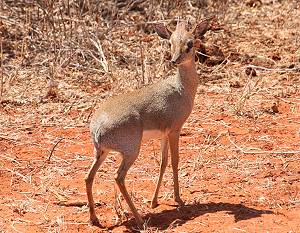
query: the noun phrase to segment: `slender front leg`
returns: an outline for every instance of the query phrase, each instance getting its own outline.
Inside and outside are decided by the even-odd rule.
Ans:
[[[178,173],[179,155],[179,141],[180,131],[176,131],[169,134],[169,140],[171,156],[171,160],[173,173],[174,191],[174,197],[176,202],[180,205],[184,205],[184,202],[181,200],[180,195],[179,188]]]
[[[102,163],[105,159],[107,155],[107,152],[101,151],[100,149],[94,148],[94,152],[95,156],[94,161],[85,179],[86,185],[86,189],[88,200],[90,216],[90,221],[92,225],[101,226],[97,217],[96,216],[94,204],[93,196],[92,192],[93,182],[97,171]]]
[[[160,169],[159,178],[157,182],[155,191],[152,199],[151,206],[153,208],[154,208],[158,205],[157,201],[159,189],[161,185],[162,180],[164,172],[165,172],[168,161],[168,146],[169,148],[168,138],[166,137],[161,139],[161,160]]]

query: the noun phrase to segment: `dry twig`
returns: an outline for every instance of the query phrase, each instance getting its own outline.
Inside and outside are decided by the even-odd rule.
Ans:
[[[97,59],[95,56],[94,58],[101,64],[103,68],[106,73],[109,72],[108,62],[107,62],[106,58],[102,49],[101,43],[100,42],[98,38],[95,42],[94,40],[90,38],[91,41],[97,49],[100,57],[100,59]]]
[[[56,147],[64,138],[65,137],[61,137],[59,138],[58,138],[57,142],[54,144],[51,150],[47,159],[47,161],[51,161],[50,160],[54,151]]]

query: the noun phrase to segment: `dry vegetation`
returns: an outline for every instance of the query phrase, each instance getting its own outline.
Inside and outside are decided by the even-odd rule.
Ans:
[[[119,160],[117,154],[112,154],[100,170],[95,185],[95,196],[98,201],[97,214],[107,229],[102,230],[87,225],[88,213],[83,179],[92,160],[92,150],[87,126],[91,115],[99,103],[107,97],[147,85],[174,73],[174,69],[169,64],[168,43],[159,39],[153,32],[152,25],[157,22],[163,22],[173,27],[178,18],[189,20],[192,25],[204,17],[214,16],[215,27],[221,30],[207,32],[205,40],[205,50],[200,52],[198,70],[201,81],[194,111],[183,130],[181,140],[181,166],[180,171],[182,192],[188,206],[181,208],[173,206],[172,196],[171,171],[167,171],[159,200],[161,205],[153,210],[149,208],[149,200],[154,189],[159,167],[159,142],[151,141],[143,145],[140,157],[128,175],[128,186],[134,201],[148,223],[142,232],[299,232],[300,204],[300,97],[299,93],[300,75],[300,8],[297,0],[257,0],[237,1],[233,0],[161,1],[157,0],[115,1],[80,0],[2,0],[0,4],[0,159],[0,232],[132,232],[137,231],[127,207],[113,185],[113,176]]]

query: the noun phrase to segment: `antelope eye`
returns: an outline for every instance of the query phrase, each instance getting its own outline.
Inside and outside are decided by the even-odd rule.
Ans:
[[[190,50],[193,46],[193,41],[191,40],[190,39],[187,43],[188,50],[189,48]]]

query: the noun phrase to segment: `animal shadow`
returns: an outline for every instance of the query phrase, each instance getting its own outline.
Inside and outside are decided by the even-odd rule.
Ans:
[[[182,207],[177,208],[170,210],[164,210],[159,213],[150,213],[143,217],[147,222],[147,227],[154,227],[160,230],[164,230],[169,229],[170,225],[174,225],[179,226],[184,224],[188,221],[205,214],[209,213],[213,213],[221,211],[227,211],[227,213],[234,216],[235,222],[259,217],[263,214],[273,214],[273,211],[265,210],[259,210],[252,208],[247,207],[242,204],[238,204],[224,203],[223,202],[217,203],[212,202],[204,204],[197,203],[189,204]],[[136,232],[136,225],[134,219],[130,219],[130,220],[123,222],[127,229]]]

